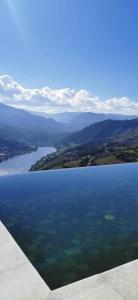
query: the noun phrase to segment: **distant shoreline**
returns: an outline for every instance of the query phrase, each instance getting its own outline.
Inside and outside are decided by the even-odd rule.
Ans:
[[[10,175],[19,174],[23,173],[23,174],[28,172],[32,164],[34,164],[41,158],[45,155],[52,153],[57,150],[53,147],[37,147],[36,151],[32,151],[28,152],[18,155],[13,156],[6,160],[3,160],[0,164],[0,176]]]
[[[4,155],[4,152],[3,155],[4,158],[2,160],[1,157],[2,156],[0,153],[0,164],[3,162],[8,160],[14,157],[19,156],[25,154],[26,154],[37,151],[38,147],[37,146],[33,146],[33,148],[29,150],[29,149],[25,151],[26,150],[20,151],[16,151],[16,153],[12,153],[8,152],[10,153]]]

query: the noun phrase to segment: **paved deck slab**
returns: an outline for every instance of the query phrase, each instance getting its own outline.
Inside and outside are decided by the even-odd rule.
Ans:
[[[138,300],[138,260],[133,261],[124,265],[98,275],[93,276],[58,289],[53,291],[50,295],[50,300],[124,300],[122,299],[131,300]]]
[[[0,300],[47,300],[49,295],[50,290],[48,286],[47,286],[33,266],[31,264],[19,247],[4,226],[0,221]]]

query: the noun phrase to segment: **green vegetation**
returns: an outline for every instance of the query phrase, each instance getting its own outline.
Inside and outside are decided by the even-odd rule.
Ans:
[[[32,171],[39,170],[44,170],[62,168],[78,167],[93,166],[99,165],[121,163],[138,162],[138,119],[134,119],[130,120],[121,121],[115,120],[108,120],[93,124],[80,131],[75,133],[71,135],[63,141],[62,145],[57,153],[45,157],[35,164],[31,169]]]
[[[47,157],[43,158],[33,166],[32,165],[31,171],[41,170],[45,170],[63,168],[80,167],[91,166],[121,163],[138,162],[138,144],[130,145],[127,146],[123,144],[108,144],[104,146],[99,146],[91,148],[91,150],[87,155],[82,152],[76,152],[78,151],[72,149],[72,152],[70,149],[59,153],[59,152],[52,154],[48,155]]]

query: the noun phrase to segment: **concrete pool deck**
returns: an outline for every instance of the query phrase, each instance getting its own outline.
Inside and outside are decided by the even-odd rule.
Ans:
[[[0,300],[121,300],[125,299],[130,300],[138,300],[138,260],[136,260],[100,274],[93,276],[87,278],[68,285],[52,291],[49,288],[29,261],[2,223],[0,221]]]

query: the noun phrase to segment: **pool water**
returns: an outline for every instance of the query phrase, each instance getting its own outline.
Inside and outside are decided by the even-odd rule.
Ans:
[[[0,177],[0,218],[33,264],[50,287],[53,289],[97,273],[110,269],[119,265],[138,258],[138,164],[125,164],[121,165],[82,168],[40,172]]]

